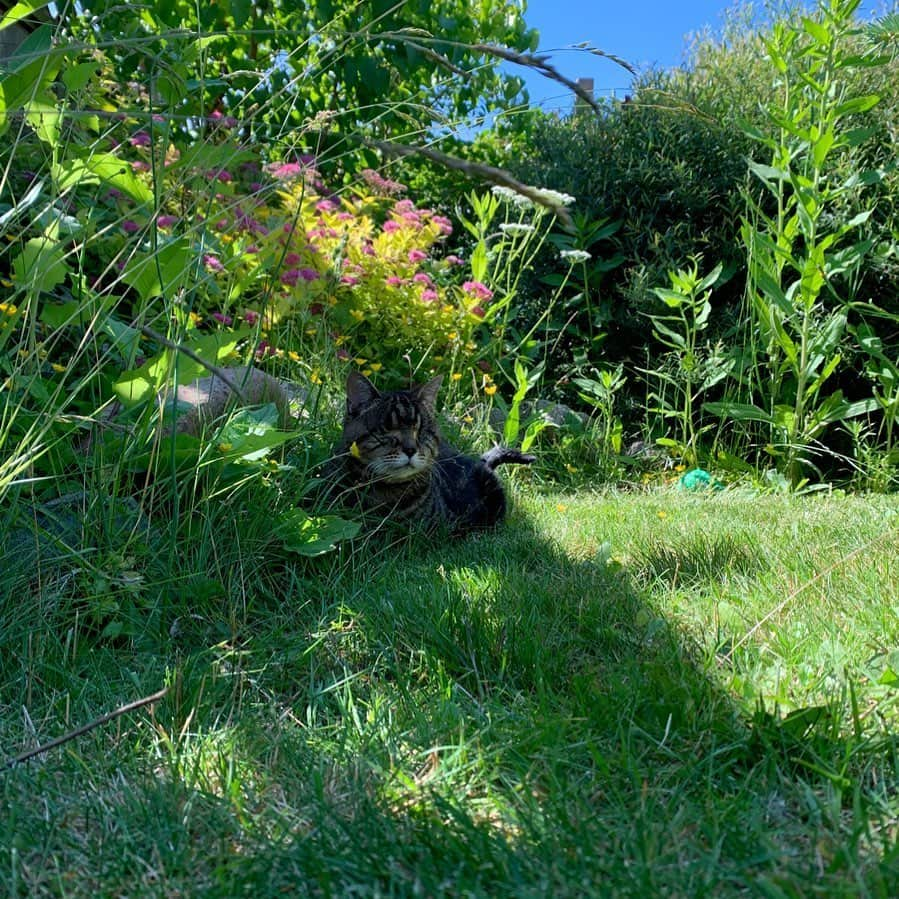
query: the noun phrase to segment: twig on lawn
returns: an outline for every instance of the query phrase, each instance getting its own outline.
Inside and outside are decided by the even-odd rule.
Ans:
[[[801,593],[820,580],[895,532],[897,527],[893,526],[888,528],[883,532],[852,551],[808,580],[801,584],[750,628],[739,640],[734,643],[724,657],[727,662],[731,661],[735,651],[743,645],[765,624],[772,618],[781,612]]]
[[[126,704],[112,711],[105,714],[90,722],[38,747],[22,753],[8,760],[3,764],[3,768],[9,769],[30,759],[66,743],[116,718],[162,699],[167,693],[166,687],[150,695]]]

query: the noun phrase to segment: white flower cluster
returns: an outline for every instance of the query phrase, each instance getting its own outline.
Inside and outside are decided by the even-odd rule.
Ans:
[[[573,264],[585,262],[592,258],[590,253],[582,250],[560,250],[560,256]]]
[[[547,205],[554,206],[570,206],[576,202],[576,198],[570,195],[546,188],[537,190],[537,194]]]
[[[515,235],[518,234],[530,234],[535,232],[536,228],[532,225],[521,223],[504,223],[499,226],[500,230],[507,234]]]
[[[492,193],[499,199],[512,205],[519,209],[528,209],[533,208],[534,204],[526,197],[509,188],[501,186],[493,186],[491,189]]]

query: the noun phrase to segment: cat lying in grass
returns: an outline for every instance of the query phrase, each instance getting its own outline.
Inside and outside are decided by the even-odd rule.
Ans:
[[[348,376],[345,418],[342,437],[328,472],[334,496],[349,497],[358,504],[385,517],[409,520],[428,528],[445,528],[456,533],[494,526],[503,519],[506,509],[505,493],[494,469],[502,463],[530,464],[535,457],[497,445],[478,459],[462,454],[443,439],[435,417],[435,403],[442,376],[407,390],[380,393],[364,375],[354,372]]]

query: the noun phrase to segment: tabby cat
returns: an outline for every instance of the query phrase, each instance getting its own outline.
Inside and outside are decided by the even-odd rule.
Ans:
[[[494,526],[503,519],[506,509],[505,494],[494,469],[502,463],[530,464],[535,457],[504,447],[495,447],[478,459],[460,453],[443,439],[435,418],[435,403],[442,376],[407,390],[380,393],[364,375],[354,372],[349,375],[343,435],[332,462],[332,473],[340,494],[351,495],[361,506],[390,518],[410,519],[428,528],[445,527],[455,533]]]

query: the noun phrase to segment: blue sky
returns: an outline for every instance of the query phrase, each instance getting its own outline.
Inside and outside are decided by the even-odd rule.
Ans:
[[[561,49],[586,40],[595,47],[624,58],[641,69],[653,66],[669,68],[683,63],[687,35],[709,28],[719,32],[725,21],[725,11],[734,5],[723,0],[528,0],[526,22],[541,33],[540,52],[551,54],[551,64],[572,80],[582,77],[594,77],[596,95],[604,96],[613,91],[620,98],[627,93],[630,77],[626,71],[612,63],[583,52]],[[533,103],[542,105],[547,109],[571,109],[571,96],[563,86],[516,66],[513,72],[524,77]],[[861,7],[863,11],[879,7],[877,0],[866,0]]]

